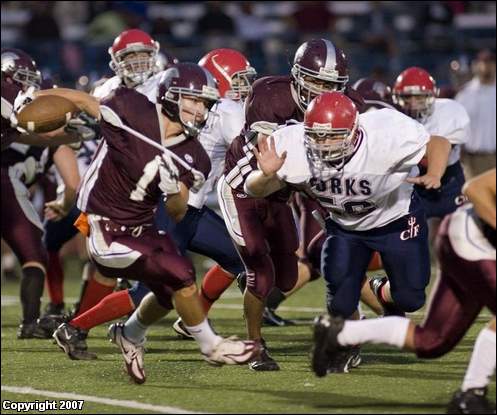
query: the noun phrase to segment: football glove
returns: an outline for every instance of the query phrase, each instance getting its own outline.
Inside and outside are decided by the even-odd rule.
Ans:
[[[198,193],[198,192],[202,187],[205,182],[205,177],[203,173],[193,168],[191,170],[194,180],[192,187],[189,189],[194,193]]]
[[[76,116],[70,119],[64,129],[65,132],[70,133],[75,133],[79,136],[81,141],[86,141],[98,139],[100,135],[100,125],[97,119],[96,119],[84,112],[81,112]]]
[[[165,152],[160,156],[155,156],[159,163],[159,172],[160,176],[159,187],[162,192],[167,196],[168,195],[176,194],[180,192],[179,179],[179,173],[177,168],[170,156],[170,155]]]

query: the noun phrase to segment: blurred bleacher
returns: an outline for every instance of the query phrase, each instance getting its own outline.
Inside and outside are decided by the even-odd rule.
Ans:
[[[161,47],[184,61],[196,61],[207,51],[216,47],[234,47],[244,51],[260,75],[289,73],[289,63],[297,46],[308,38],[321,36],[328,38],[344,49],[349,58],[351,80],[372,74],[389,82],[405,67],[415,65],[424,67],[433,73],[441,85],[449,83],[449,63],[454,60],[468,60],[481,48],[495,49],[495,2],[475,1],[397,2],[392,1],[266,2],[200,2],[178,1],[169,2],[103,1],[60,1],[56,2],[34,1],[4,1],[1,5],[2,32],[1,37],[2,47],[18,47],[25,50],[33,56],[44,73],[53,77],[60,85],[73,86],[79,79],[81,87],[109,73],[107,49],[120,31],[128,27],[138,27],[149,32],[161,43]]]

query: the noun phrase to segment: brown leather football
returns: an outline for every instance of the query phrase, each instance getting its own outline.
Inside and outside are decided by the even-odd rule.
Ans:
[[[73,114],[77,113],[79,110],[73,102],[63,97],[54,95],[47,95],[38,97],[24,107],[17,115],[18,125],[28,131],[33,132],[42,133],[52,131],[63,126],[69,121]]]

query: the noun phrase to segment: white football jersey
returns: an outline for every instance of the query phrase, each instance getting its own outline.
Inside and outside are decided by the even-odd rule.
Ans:
[[[212,190],[215,184],[224,171],[226,153],[233,140],[240,134],[245,122],[245,118],[243,102],[223,98],[212,108],[206,125],[199,135],[198,139],[207,153],[211,161],[211,172],[205,183],[197,194],[190,192],[188,204],[199,209],[204,205],[208,195]]]
[[[304,125],[299,124],[282,128],[273,133],[277,154],[287,151],[287,157],[282,167],[278,172],[278,176],[287,183],[299,185],[318,199],[321,205],[331,213],[331,218],[344,229],[359,231],[368,230],[384,226],[408,214],[414,185],[405,182],[411,170],[424,156],[430,136],[422,124],[395,110],[382,109],[359,115],[359,134],[353,155],[341,170],[337,170],[324,180],[312,173],[306,154],[304,142]]]
[[[450,166],[458,161],[460,157],[461,145],[465,144],[469,139],[470,128],[470,120],[466,110],[461,104],[451,99],[447,99],[437,98],[434,103],[434,108],[433,112],[424,123],[425,127],[430,134],[445,137],[453,146],[449,155],[448,165]]]
[[[448,230],[448,235],[452,246],[457,255],[469,261],[492,260],[496,261],[496,250],[483,234],[481,228],[477,223],[478,219],[472,205],[468,203],[462,206],[452,214]]]
[[[117,75],[113,77],[108,79],[102,84],[96,87],[92,93],[92,95],[100,100],[101,100],[111,93],[114,90],[118,88],[121,84],[121,80]]]

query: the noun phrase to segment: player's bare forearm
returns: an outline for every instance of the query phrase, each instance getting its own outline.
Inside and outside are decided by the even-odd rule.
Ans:
[[[54,155],[54,163],[61,177],[65,187],[63,203],[62,204],[63,208],[68,211],[72,207],[76,200],[77,188],[80,181],[80,176],[76,156],[73,150],[65,145],[61,145],[56,151]]]
[[[53,88],[51,89],[43,90],[35,92],[35,96],[50,95],[56,95],[61,96],[68,99],[74,103],[80,110],[84,111],[90,115],[95,118],[100,118],[99,101],[94,97],[82,91],[72,89],[64,88]]]
[[[430,140],[427,145],[426,155],[428,163],[427,173],[425,174],[439,178],[442,178],[447,166],[449,156],[451,148],[451,145],[449,141],[443,137],[439,136],[431,136]]]
[[[473,204],[478,216],[496,230],[496,170],[495,168],[467,181],[463,188],[463,192]]]
[[[176,223],[180,222],[184,217],[186,213],[188,206],[187,204],[189,195],[189,191],[187,187],[183,183],[179,183],[180,192],[172,195],[168,195],[166,203],[166,210],[169,216],[173,218]]]
[[[245,193],[252,197],[257,198],[261,198],[266,197],[275,192],[285,187],[285,183],[279,179],[277,175],[275,174],[269,176],[265,175],[263,171],[259,170],[255,170],[249,174],[245,182],[244,187]]]
[[[35,133],[19,134],[15,141],[21,143],[40,147],[53,146],[57,146],[79,142],[81,138],[75,133],[69,133],[61,131],[55,135],[51,135],[48,133],[43,133],[39,134]]]

